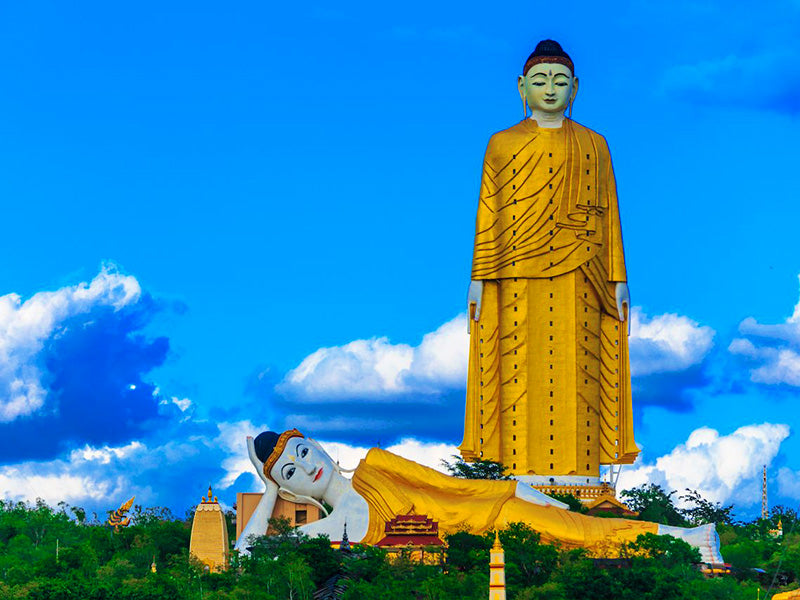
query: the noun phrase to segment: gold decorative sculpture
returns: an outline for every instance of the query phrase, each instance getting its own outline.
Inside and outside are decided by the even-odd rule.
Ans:
[[[605,138],[562,114],[571,105],[579,88],[572,61],[555,41],[543,40],[526,63],[518,84],[524,107],[531,106],[531,117],[491,137],[486,151],[477,215],[469,304],[471,329],[465,431],[460,450],[464,460],[486,459],[500,462],[530,484],[599,484],[599,465],[632,463],[639,452],[633,436],[628,348],[628,293],[615,179]]]
[[[374,447],[354,470],[352,479],[344,478],[341,468],[314,439],[307,438],[296,429],[281,433],[264,432],[255,439],[248,437],[248,447],[251,459],[266,487],[265,493],[236,544],[238,551],[247,552],[250,536],[263,535],[277,498],[320,506],[326,516],[299,529],[310,535],[324,534],[335,540],[345,525],[353,541],[373,545],[385,537],[386,525],[401,515],[422,515],[438,523],[438,533],[446,534],[465,529],[477,534],[504,528],[510,523],[522,522],[539,532],[543,541],[559,543],[567,548],[584,547],[597,556],[615,556],[623,543],[633,541],[642,533],[670,534],[685,540],[699,549],[706,563],[721,562],[718,539],[713,524],[691,529],[671,527],[648,522],[623,519],[590,517],[555,506],[552,499],[516,480],[477,480],[452,477]],[[329,514],[324,508],[325,504],[334,508]]]
[[[119,532],[119,527],[127,527],[130,523],[130,517],[125,516],[132,506],[135,499],[135,495],[110,514],[107,523],[114,528],[114,532]]]

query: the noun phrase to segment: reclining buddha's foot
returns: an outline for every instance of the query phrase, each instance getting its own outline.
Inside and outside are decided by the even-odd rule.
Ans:
[[[724,560],[720,552],[720,541],[713,523],[691,528],[686,528],[663,525],[659,524],[658,535],[669,535],[682,540],[688,543],[700,551],[702,562],[710,564],[723,564]]]

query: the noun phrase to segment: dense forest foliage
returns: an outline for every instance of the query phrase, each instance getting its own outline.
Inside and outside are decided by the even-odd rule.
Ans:
[[[488,563],[493,534],[478,536],[462,531],[446,538],[447,552],[429,564],[416,564],[403,554],[390,560],[381,549],[355,547],[348,553],[331,549],[328,538],[309,538],[284,523],[274,522],[278,534],[255,540],[250,557],[231,555],[232,568],[223,573],[208,573],[188,552],[192,513],[178,519],[165,509],[133,508],[131,525],[116,532],[95,519],[87,520],[84,510],[61,503],[53,509],[41,501],[33,504],[0,502],[0,599],[65,600],[196,600],[312,600],[315,596],[359,600],[416,600],[485,599],[488,595]],[[538,534],[522,524],[513,524],[499,534],[505,550],[508,600],[646,599],[749,599],[800,586],[800,535],[794,532],[798,514],[791,510],[775,506],[769,519],[737,524],[730,508],[707,502],[694,492],[688,492],[679,510],[671,494],[653,485],[623,492],[623,498],[646,519],[673,525],[689,525],[715,521],[721,538],[723,555],[733,568],[732,574],[708,579],[698,568],[699,553],[683,542],[666,536],[642,536],[623,550],[623,561],[594,561],[581,550],[567,550],[541,543]],[[786,535],[779,539],[769,534],[780,518]],[[233,513],[228,513],[229,525],[233,526]]]

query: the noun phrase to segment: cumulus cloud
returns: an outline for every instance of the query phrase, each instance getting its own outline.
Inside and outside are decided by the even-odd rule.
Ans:
[[[739,332],[743,337],[733,339],[728,348],[729,352],[747,361],[750,365],[750,380],[756,383],[771,385],[783,384],[796,387],[800,385],[800,301],[797,302],[791,315],[781,324],[762,324],[752,317],[745,318],[739,325]]]
[[[235,422],[207,423],[175,422],[147,440],[138,440],[119,446],[95,446],[87,444],[50,461],[26,461],[0,466],[0,499],[32,501],[40,497],[52,505],[62,501],[75,505],[81,505],[102,515],[135,494],[137,504],[149,505],[160,504],[181,510],[191,508],[210,484],[228,506],[234,504],[236,492],[260,491],[264,488],[255,474],[247,453],[246,436],[256,435],[268,427],[244,420]]]
[[[424,336],[419,345],[393,344],[385,337],[354,341],[344,345],[317,349],[288,373],[278,390],[307,399],[332,399],[365,396],[384,398],[408,393],[431,394],[446,389],[463,388],[466,380],[468,353],[468,336],[466,332],[466,315],[462,314]],[[714,330],[700,325],[687,317],[675,314],[667,314],[649,317],[636,306],[632,311],[631,356],[633,374],[640,376],[656,373],[682,371],[703,361],[713,346]]]
[[[141,295],[140,287],[135,277],[122,275],[105,267],[91,282],[63,288],[53,292],[40,292],[25,301],[17,294],[8,294],[0,297],[0,422],[7,422],[33,413],[42,407],[45,401],[47,384],[42,381],[43,369],[37,358],[50,338],[60,333],[59,328],[64,322],[77,315],[84,314],[99,306],[105,306],[117,311],[138,301]]]
[[[87,443],[94,446],[125,444],[142,433],[157,421],[170,418],[171,413],[185,413],[190,407],[185,400],[176,399],[168,406],[161,405],[158,389],[145,379],[146,375],[165,361],[170,347],[166,337],[149,338],[142,334],[143,329],[164,307],[141,289],[137,279],[105,266],[92,281],[36,294],[26,300],[13,293],[0,298],[0,464],[30,459],[50,459],[67,450]]]
[[[266,425],[254,425],[249,419],[236,422],[218,424],[219,434],[214,440],[214,445],[227,455],[220,465],[225,474],[217,482],[220,488],[228,489],[243,475],[253,472],[253,467],[248,454],[246,442],[247,436],[256,436],[263,431],[270,430]],[[247,489],[237,491],[253,491]]]
[[[781,444],[790,434],[789,425],[764,423],[764,424],[744,426],[727,435],[722,435],[716,430],[706,427],[702,427],[692,432],[686,442],[677,446],[673,451],[650,464],[638,461],[634,466],[623,470],[619,482],[618,489],[627,489],[648,483],[655,483],[667,489],[682,492],[687,488],[697,490],[706,498],[714,502],[728,503],[733,502],[743,506],[752,505],[760,499],[759,490],[762,465],[769,465],[777,455]]]
[[[310,354],[276,383],[274,374],[267,368],[253,377],[248,391],[268,407],[271,422],[286,428],[297,427],[319,437],[343,438],[353,443],[376,445],[395,442],[404,435],[455,441],[462,433],[462,420],[453,416],[463,414],[468,360],[468,341],[466,315],[462,314],[424,336],[418,345],[396,344],[384,337],[353,341],[340,346],[321,348]],[[638,405],[657,404],[675,410],[687,410],[693,405],[685,390],[705,384],[701,366],[713,347],[714,331],[684,316],[671,314],[649,317],[638,307],[632,311],[631,357]]]
[[[670,313],[652,317],[648,317],[639,307],[634,307],[631,314],[631,334],[629,340],[630,348],[631,368],[633,376],[644,376],[658,373],[682,371],[701,363],[713,347],[714,330],[707,326],[702,326],[688,317]]]
[[[278,390],[309,400],[325,400],[360,397],[385,398],[400,394],[416,393],[429,394],[438,392],[443,388],[455,388],[465,385],[468,349],[466,316],[462,314],[424,336],[419,345],[394,344],[384,337],[353,341],[341,346],[321,348],[309,355],[295,368],[288,372]]]

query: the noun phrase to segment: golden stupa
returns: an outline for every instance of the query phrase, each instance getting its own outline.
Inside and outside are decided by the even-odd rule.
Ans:
[[[220,505],[216,497],[212,497],[212,490],[209,486],[208,497],[201,498],[201,503],[197,506],[193,521],[190,542],[190,553],[207,566],[210,571],[223,571],[227,569],[228,565],[229,542],[226,521]]]

